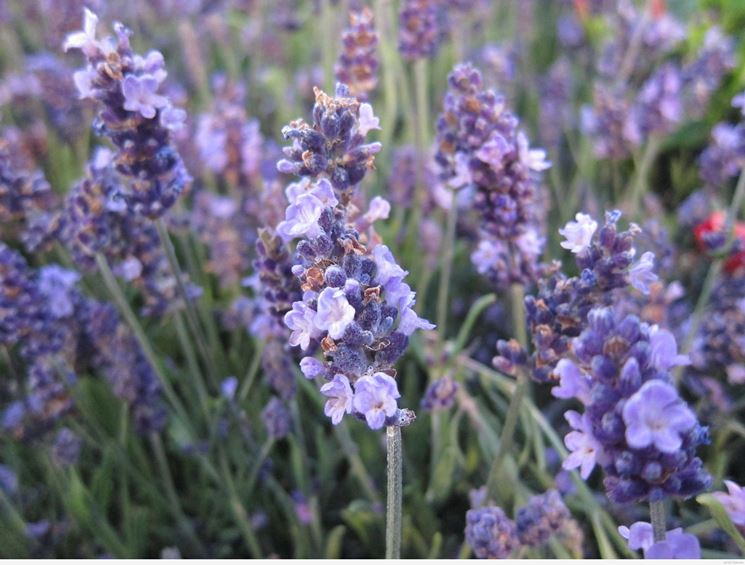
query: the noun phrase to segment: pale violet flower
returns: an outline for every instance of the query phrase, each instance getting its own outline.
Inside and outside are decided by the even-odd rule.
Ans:
[[[578,367],[570,359],[561,359],[556,366],[554,372],[559,378],[559,386],[554,386],[551,390],[552,395],[556,397],[565,399],[576,398],[585,404],[589,404],[591,397],[591,379]]]
[[[291,310],[285,314],[284,319],[285,325],[292,331],[288,341],[291,346],[300,346],[302,350],[306,350],[309,346],[311,339],[317,336],[317,330],[314,324],[314,320],[316,313],[313,309],[309,307],[303,302],[299,301],[293,303]]]
[[[456,152],[454,159],[454,175],[448,181],[448,185],[453,188],[458,189],[471,184],[472,180],[469,163],[469,158],[464,152]]]
[[[353,405],[354,395],[352,388],[347,377],[341,374],[337,374],[330,382],[326,383],[321,387],[320,392],[329,399],[325,403],[324,411],[325,415],[331,418],[332,424],[338,425],[345,414],[351,413]]]
[[[163,82],[167,76],[164,58],[161,52],[156,50],[151,50],[145,57],[135,54],[133,58],[136,69],[142,73],[153,76],[159,84]]]
[[[383,244],[379,244],[373,250],[373,256],[377,269],[377,280],[384,287],[388,285],[389,281],[397,279],[402,279],[407,273],[403,268],[398,265],[389,248]]]
[[[664,453],[673,453],[680,449],[682,442],[682,435],[691,430],[696,424],[696,416],[680,398],[676,389],[672,385],[656,379],[646,382],[625,404],[623,410],[623,419],[626,425],[626,441],[633,449],[642,449],[652,446]]]
[[[691,364],[688,355],[678,354],[677,342],[672,333],[655,325],[650,328],[650,364],[659,371],[666,372],[672,368],[678,366],[685,366]]]
[[[401,313],[398,327],[398,331],[407,336],[409,336],[414,333],[417,329],[430,330],[434,329],[436,326],[425,319],[419,317],[413,309],[406,307]]]
[[[488,165],[495,172],[499,173],[504,167],[506,155],[513,149],[505,137],[495,130],[489,137],[489,139],[473,154],[479,159]]]
[[[169,102],[166,97],[157,94],[158,82],[156,78],[151,75],[136,76],[131,74],[125,77],[122,83],[122,93],[124,97],[123,109],[134,112],[139,112],[144,118],[149,119],[154,118],[158,109],[167,106]]]
[[[598,226],[597,222],[593,220],[591,216],[581,213],[577,213],[575,217],[576,221],[571,221],[567,223],[565,227],[558,231],[566,240],[560,243],[561,247],[569,250],[573,253],[577,254],[581,253],[590,246],[592,238]]]
[[[54,318],[63,318],[73,314],[74,310],[73,296],[72,291],[75,285],[79,281],[80,276],[77,272],[65,269],[57,265],[53,264],[42,267],[39,272],[39,289],[47,301],[46,306]]]
[[[374,430],[382,428],[385,424],[386,419],[395,415],[397,410],[397,400],[400,396],[396,381],[390,376],[380,371],[370,376],[361,377],[355,384],[355,392],[353,402],[354,410],[364,416],[369,427]]]
[[[379,118],[375,117],[372,106],[368,103],[362,103],[359,108],[359,120],[358,131],[360,135],[364,136],[371,130],[381,130],[380,125]]]
[[[565,436],[564,443],[570,452],[561,466],[567,470],[580,468],[580,476],[584,479],[588,478],[596,464],[602,464],[602,446],[592,434],[592,425],[587,414],[580,415],[577,411],[570,410],[565,413],[565,418],[574,430]]]
[[[177,131],[182,128],[186,119],[186,112],[182,109],[167,105],[162,111],[160,117],[160,124],[165,128],[171,131]]]
[[[84,11],[83,30],[68,34],[64,42],[63,47],[64,51],[71,49],[81,49],[86,56],[95,54],[98,47],[98,43],[95,37],[98,20],[98,16],[86,7]]]
[[[632,265],[629,271],[630,280],[633,287],[644,294],[649,294],[650,290],[649,285],[655,282],[658,278],[654,271],[654,253],[650,252],[644,252],[636,264]]]
[[[320,179],[316,183],[307,178],[303,178],[299,182],[291,183],[285,188],[285,193],[290,204],[296,204],[300,197],[306,195],[311,195],[318,199],[325,207],[334,207],[339,204],[331,184],[327,179]]]
[[[373,224],[375,221],[388,218],[390,213],[391,207],[390,203],[386,199],[376,195],[371,201],[368,210],[363,217],[368,224]]]
[[[654,544],[654,535],[651,523],[639,521],[634,523],[630,527],[624,526],[620,526],[618,530],[621,536],[628,541],[629,548],[635,551],[642,550],[646,550]]]
[[[93,98],[93,94],[92,81],[97,74],[94,68],[89,66],[84,69],[73,72],[73,81],[78,91],[79,99]]]
[[[311,380],[324,373],[325,369],[324,364],[319,360],[314,357],[307,356],[300,360],[300,367],[301,371],[306,378]]]
[[[288,241],[300,237],[315,238],[322,232],[318,222],[324,208],[322,202],[312,194],[306,193],[298,197],[293,204],[287,207],[285,214],[285,220],[279,223],[277,227],[277,232],[284,241]]]
[[[545,149],[530,149],[528,140],[523,132],[518,132],[517,137],[517,142],[520,162],[532,171],[539,172],[546,170],[551,167],[552,163],[547,159],[547,155]]]
[[[487,274],[492,268],[496,266],[501,257],[504,250],[503,244],[499,241],[491,239],[481,239],[471,256],[472,263],[476,266],[478,274]]]
[[[519,236],[515,242],[517,246],[526,256],[533,257],[538,257],[542,253],[545,242],[545,238],[540,236],[538,232],[534,229],[530,229]]]
[[[723,492],[716,492],[712,494],[724,507],[733,523],[741,529],[745,529],[745,489],[730,480],[725,480],[724,483],[728,491],[727,493]]]
[[[316,327],[321,330],[327,330],[330,337],[336,340],[342,338],[346,329],[353,321],[356,313],[354,307],[349,304],[343,289],[339,288],[328,287],[323,290],[318,297],[318,310],[314,318],[314,322]]]

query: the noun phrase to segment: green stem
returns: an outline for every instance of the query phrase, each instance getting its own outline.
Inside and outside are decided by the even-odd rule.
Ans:
[[[386,559],[400,559],[402,528],[402,450],[401,429],[397,426],[387,426],[386,431],[387,459],[387,490],[386,513],[386,550],[385,555]]]
[[[241,383],[237,397],[241,403],[245,401],[254,382],[258,373],[261,362],[264,343],[257,340],[257,344],[254,355],[246,375]]]
[[[666,537],[666,520],[664,499],[656,501],[650,501],[650,518],[653,530],[654,540],[656,542],[664,541]]]
[[[218,379],[215,374],[216,366],[207,346],[206,337],[199,323],[196,309],[193,301],[189,295],[184,284],[184,280],[183,273],[179,265],[176,255],[174,247],[163,218],[159,218],[155,223],[163,247],[173,276],[175,277],[178,290],[185,305],[186,318],[201,355],[214,384],[216,384]]]
[[[451,206],[447,213],[447,223],[443,254],[443,263],[440,272],[440,283],[438,291],[437,311],[438,333],[440,340],[440,345],[441,353],[447,337],[446,332],[448,309],[450,298],[449,294],[454,252],[455,236],[457,221],[457,205],[454,193]]]
[[[232,476],[229,471],[225,457],[222,452],[220,455],[220,463],[224,485],[227,489],[228,493],[230,506],[245,542],[248,549],[251,554],[252,558],[260,558],[262,553],[260,545],[251,525],[248,515],[238,495]]]
[[[131,308],[113,274],[105,257],[99,254],[95,256],[97,265],[109,293],[118,307],[120,313],[125,319],[138,342],[146,358],[153,369],[162,387],[166,397],[177,413],[182,422],[190,431],[192,437],[194,437],[185,408],[176,394],[165,374],[159,359],[152,348],[148,339],[137,317]]]
[[[638,217],[638,208],[642,198],[647,189],[650,170],[659,152],[661,140],[655,136],[651,136],[648,141],[643,154],[639,166],[635,172],[634,182],[631,189],[630,213],[632,218]]]
[[[492,465],[487,481],[487,489],[490,496],[495,496],[501,467],[504,460],[511,450],[523,400],[529,388],[529,379],[525,370],[521,369],[517,375],[516,387],[510,401],[500,437],[499,449]],[[518,340],[524,347],[527,339],[523,304],[524,292],[522,285],[513,284],[511,288],[513,325]]]

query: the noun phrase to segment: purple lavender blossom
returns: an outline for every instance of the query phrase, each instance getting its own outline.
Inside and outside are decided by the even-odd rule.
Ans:
[[[96,132],[109,138],[117,149],[116,160],[118,172],[127,180],[125,198],[131,209],[150,218],[159,218],[174,204],[178,196],[191,181],[181,158],[171,142],[170,129],[162,125],[159,114],[172,106],[168,98],[156,93],[166,74],[162,54],[153,51],[144,57],[135,54],[130,47],[129,30],[119,23],[114,24],[116,37],[99,41],[95,37],[96,15],[86,9],[83,31],[68,35],[64,49],[81,49],[87,60],[85,72],[74,75],[83,96],[97,100],[100,108],[95,126]]]
[[[631,285],[644,294],[649,294],[651,284],[658,280],[657,276],[654,272],[654,261],[655,255],[651,252],[645,252],[641,257],[638,263],[634,264],[630,269],[629,273]]]
[[[373,430],[382,428],[386,424],[386,419],[394,416],[398,410],[396,401],[400,396],[396,382],[392,377],[384,373],[379,372],[369,376],[365,376],[357,380],[355,384],[355,392],[353,400],[354,411],[364,416],[369,427]]]
[[[284,137],[293,141],[292,145],[283,149],[286,158],[277,162],[277,169],[286,174],[315,177],[324,174],[336,190],[345,191],[357,185],[372,166],[374,155],[380,151],[381,147],[379,143],[365,143],[365,136],[374,123],[373,118],[366,113],[361,115],[363,109],[358,100],[350,96],[349,89],[344,85],[338,84],[335,97],[330,97],[318,88],[314,89],[316,101],[313,111],[313,124],[309,125],[303,120],[297,120],[284,127],[282,131]],[[366,123],[359,120],[366,117]],[[370,111],[366,106],[364,112]]]
[[[289,433],[291,420],[291,416],[289,411],[283,402],[278,397],[272,397],[261,413],[261,418],[267,431],[268,436],[274,439],[282,439]]]
[[[472,257],[478,271],[486,274],[498,288],[505,288],[514,283],[526,284],[537,280],[542,269],[539,260],[544,241],[541,225],[544,212],[539,187],[539,173],[550,166],[543,150],[530,148],[524,132],[520,129],[518,118],[508,111],[503,96],[484,88],[481,73],[469,64],[458,64],[448,77],[449,86],[437,124],[437,139],[438,147],[436,158],[442,180],[454,186],[466,182],[475,188],[473,208],[481,214],[479,238],[481,242]]]
[[[39,290],[46,299],[51,313],[54,318],[64,318],[73,314],[74,310],[74,297],[72,291],[79,280],[81,276],[77,272],[61,268],[57,265],[49,265],[39,269]]]
[[[502,509],[494,506],[488,506],[469,510],[466,515],[466,522],[465,535],[467,543],[471,546],[477,558],[482,559],[507,559],[520,545],[516,524],[507,517]]]
[[[713,495],[724,507],[733,523],[737,527],[742,531],[745,531],[745,490],[734,482],[726,479],[724,482],[728,492],[715,492]]]
[[[522,545],[530,547],[539,547],[545,545],[552,536],[561,534],[572,520],[571,513],[556,490],[550,490],[542,494],[530,497],[526,505],[520,508],[517,512],[515,519],[519,541]]]
[[[584,252],[589,247],[598,225],[589,215],[581,213],[576,213],[576,222],[569,221],[564,228],[558,230],[560,235],[567,238],[560,243],[561,247],[570,250],[573,254],[578,254]]]
[[[637,522],[628,527],[621,525],[618,529],[621,536],[628,540],[630,550],[643,550],[645,559],[701,559],[700,545],[698,539],[693,534],[685,534],[681,527],[666,532],[665,540],[654,543],[652,524],[645,522]]]
[[[455,397],[460,385],[450,377],[446,375],[431,383],[426,390],[421,402],[421,407],[425,410],[430,411],[447,409],[453,406],[455,402]]]
[[[326,416],[330,417],[334,425],[338,425],[341,421],[344,415],[352,413],[354,393],[347,377],[341,374],[337,374],[331,381],[323,385],[320,390],[321,394],[329,398],[326,402],[324,409]]]
[[[290,346],[300,346],[302,350],[307,350],[310,345],[310,340],[319,335],[319,331],[314,322],[317,313],[303,301],[293,302],[292,310],[285,314],[284,321],[288,328],[292,331],[289,340]]]
[[[65,427],[59,430],[52,449],[52,456],[56,464],[64,467],[77,465],[82,445],[82,439],[70,429]]]
[[[335,67],[335,74],[337,81],[348,86],[352,95],[362,101],[367,100],[370,94],[376,87],[379,63],[377,54],[378,34],[375,29],[372,11],[367,7],[363,7],[362,11],[349,13],[350,26],[343,31],[341,39],[342,49]]]
[[[399,33],[398,48],[403,58],[410,60],[434,57],[442,40],[443,32],[438,12],[440,8],[439,3],[435,0],[402,0],[399,15]]]

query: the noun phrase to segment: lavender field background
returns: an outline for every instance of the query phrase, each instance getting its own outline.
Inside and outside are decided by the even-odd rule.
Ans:
[[[0,556],[7,558],[562,558],[737,559],[745,556],[745,104],[745,3],[739,0],[0,0]]]

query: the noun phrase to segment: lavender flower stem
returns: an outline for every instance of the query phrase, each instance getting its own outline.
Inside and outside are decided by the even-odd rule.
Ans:
[[[322,60],[324,72],[324,84],[326,89],[333,91],[334,82],[334,72],[333,70],[335,58],[334,49],[334,42],[330,40],[321,41],[322,45]],[[321,24],[323,37],[330,38],[337,37],[334,29],[333,12],[331,6],[330,0],[321,0]]]
[[[697,335],[707,305],[712,291],[723,265],[724,259],[720,258],[712,262],[706,277],[694,311],[691,320],[691,324],[682,348],[683,353],[689,352]],[[726,241],[724,248],[726,253],[732,244],[735,236],[733,226],[745,200],[745,169],[739,176],[734,195],[727,213],[725,224]],[[675,380],[679,380],[682,374],[682,367],[676,367]]]
[[[228,468],[224,453],[220,451],[220,465],[224,482],[228,492],[230,506],[245,542],[248,549],[251,554],[252,558],[260,558],[262,554],[261,548],[249,520],[248,515],[239,497],[232,477]]]
[[[194,435],[186,410],[173,389],[165,374],[158,358],[153,350],[143,329],[121,290],[106,260],[102,255],[98,254],[96,258],[97,265],[106,286],[121,314],[127,322],[135,336],[147,360],[152,367],[163,389],[165,395],[176,412],[179,418],[189,431],[193,439]]]
[[[500,437],[499,448],[490,471],[487,481],[487,488],[490,495],[495,497],[497,483],[500,469],[505,458],[511,449],[520,412],[522,401],[527,392],[529,385],[529,378],[524,368],[518,370],[516,386],[509,405]],[[518,284],[513,284],[511,288],[513,325],[517,339],[524,347],[527,339],[525,316],[523,305],[524,297],[524,288]]]
[[[401,429],[397,426],[387,426],[386,431],[387,460],[386,543],[385,559],[400,559],[402,529],[402,448]]]
[[[634,218],[638,216],[638,208],[642,197],[647,188],[647,181],[651,167],[655,160],[660,148],[661,141],[657,136],[651,135],[647,143],[645,149],[638,167],[635,172],[634,181],[631,191],[631,200],[630,205],[631,217]]]
[[[664,499],[654,501],[650,501],[650,517],[653,530],[654,539],[655,543],[664,541],[666,537],[666,519]]]
[[[205,364],[213,381],[213,384],[217,382],[217,378],[214,372],[216,366],[210,354],[206,344],[206,338],[200,326],[193,302],[189,296],[183,283],[183,276],[177,260],[174,247],[167,230],[165,223],[161,217],[156,222],[157,231],[164,249],[171,271],[177,282],[177,287],[186,307],[186,317],[196,343]]]
[[[438,292],[437,311],[437,318],[438,334],[440,338],[441,350],[444,348],[444,343],[446,339],[446,329],[449,299],[449,289],[452,270],[452,265],[454,252],[455,234],[457,222],[457,207],[454,198],[453,203],[447,213],[447,223],[443,254],[443,262],[440,273],[440,284]]]

